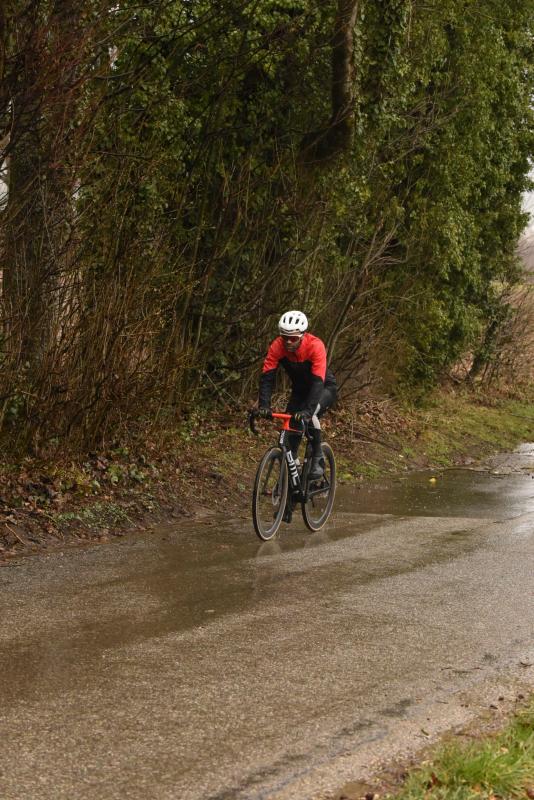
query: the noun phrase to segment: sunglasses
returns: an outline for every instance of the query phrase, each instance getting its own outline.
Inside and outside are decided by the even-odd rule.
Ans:
[[[289,335],[281,334],[283,340],[288,343],[295,343],[299,342],[302,338],[303,334],[295,335]]]

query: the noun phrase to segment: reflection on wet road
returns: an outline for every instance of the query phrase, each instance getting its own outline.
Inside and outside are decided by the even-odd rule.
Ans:
[[[500,476],[468,471],[445,472],[431,483],[426,473],[362,488],[341,487],[332,524],[319,534],[308,534],[301,523],[287,527],[276,541],[259,544],[247,518],[183,524],[115,544],[26,559],[1,570],[0,730],[3,743],[0,797],[30,800],[43,798],[144,798],[272,798],[311,796],[310,786],[329,785],[344,768],[341,762],[367,743],[388,738],[398,720],[409,719],[430,696],[447,698],[449,694],[522,658],[533,647],[532,620],[534,533],[534,472]]]
[[[411,473],[392,482],[375,481],[371,484],[364,484],[358,489],[347,490],[341,494],[341,506],[348,510],[364,506],[366,513],[388,513],[400,515],[490,517],[501,519],[509,518],[533,509],[534,503],[534,452],[529,460],[532,465],[530,472],[488,474],[484,472],[461,469],[449,469],[444,471]]]

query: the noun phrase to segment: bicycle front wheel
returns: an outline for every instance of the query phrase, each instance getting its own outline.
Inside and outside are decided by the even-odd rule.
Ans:
[[[253,493],[252,508],[253,523],[256,532],[260,539],[267,541],[275,535],[282,521],[288,493],[288,478],[287,465],[282,450],[276,446],[266,452],[259,465],[256,475]]]
[[[319,480],[308,482],[307,491],[307,502],[302,503],[302,513],[305,524],[311,531],[317,531],[322,528],[330,516],[334,502],[336,487],[336,467],[334,455],[330,446],[325,442],[323,449],[325,465],[323,477]]]

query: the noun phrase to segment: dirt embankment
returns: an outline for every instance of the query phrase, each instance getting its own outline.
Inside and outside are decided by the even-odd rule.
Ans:
[[[246,414],[236,414],[235,419],[197,419],[183,423],[154,442],[147,436],[75,459],[58,450],[41,457],[6,461],[0,469],[0,563],[18,555],[91,542],[101,542],[175,519],[204,516],[214,511],[243,515],[249,512],[251,485],[261,452],[275,441],[275,430],[267,423],[258,439],[247,431]],[[472,464],[476,458],[512,448],[519,442],[534,441],[534,407],[525,401],[440,393],[423,409],[406,411],[389,400],[368,400],[353,410],[343,409],[332,412],[325,424],[325,435],[335,449],[340,482],[366,481],[385,474],[393,475],[409,469],[443,469],[454,464]]]

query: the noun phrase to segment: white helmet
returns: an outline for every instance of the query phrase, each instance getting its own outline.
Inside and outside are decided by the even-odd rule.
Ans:
[[[278,325],[280,334],[303,333],[308,329],[308,321],[306,316],[302,311],[292,310],[284,313],[281,317]]]

